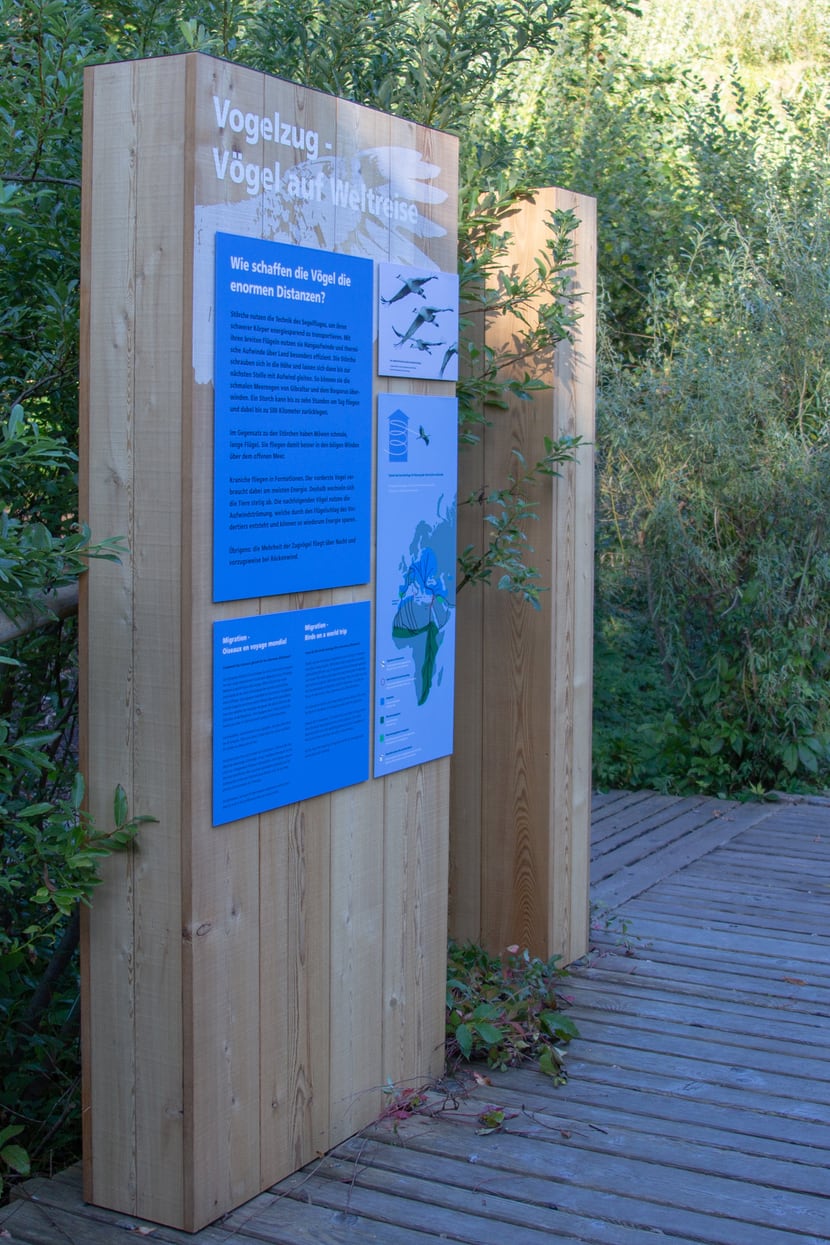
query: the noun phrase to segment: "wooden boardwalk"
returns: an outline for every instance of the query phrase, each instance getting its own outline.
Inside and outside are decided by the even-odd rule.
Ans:
[[[675,799],[647,793],[618,793],[594,798],[594,951],[565,984],[582,1036],[571,1045],[568,1084],[558,1090],[531,1068],[498,1074],[464,1098],[434,1096],[434,1114],[380,1122],[319,1161],[193,1237],[81,1205],[77,1172],[28,1183],[0,1219],[0,1239],[23,1245],[130,1245],[142,1234],[155,1241],[221,1245],[418,1245],[441,1239],[478,1245],[647,1245],[657,1241],[679,1245],[828,1245],[830,1224],[830,805],[816,802],[742,805],[703,799]],[[505,1111],[502,1130],[481,1136],[478,1115],[491,1106]]]

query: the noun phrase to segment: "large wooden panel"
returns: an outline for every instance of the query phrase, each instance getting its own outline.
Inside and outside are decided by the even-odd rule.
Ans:
[[[529,526],[530,559],[548,587],[538,612],[507,593],[470,586],[459,601],[464,694],[456,697],[456,737],[460,742],[453,759],[450,931],[455,938],[479,940],[495,954],[515,942],[544,957],[559,953],[569,963],[587,949],[591,739],[593,563],[593,476],[596,235],[595,203],[589,198],[551,189],[539,191],[509,219],[512,240],[503,269],[523,275],[534,271],[534,257],[544,249],[550,211],[572,209],[580,222],[574,238],[573,289],[579,292],[580,320],[572,342],[562,342],[552,357],[535,357],[528,370],[551,387],[527,401],[511,400],[508,411],[496,414],[473,453],[461,455],[460,498],[497,485],[517,470],[516,449],[530,465],[543,456],[545,436],[581,435],[587,443],[559,480],[537,486],[538,520]],[[496,351],[507,348],[523,325],[511,316],[499,315],[486,324],[486,342]],[[462,542],[477,546],[488,537],[474,511],[465,515]]]
[[[219,827],[212,826],[212,624],[216,621],[351,600],[372,600],[373,581],[347,589],[220,603],[212,602],[214,241],[217,230],[382,259],[455,267],[457,144],[454,140],[246,69],[194,54],[89,71],[87,80],[84,228],[84,512],[97,535],[127,535],[130,552],[122,567],[93,567],[84,590],[84,756],[92,811],[106,821],[114,782],[122,781],[134,807],[158,817],[135,855],[113,862],[85,930],[86,1190],[93,1201],[194,1231],[350,1134],[377,1115],[385,1080],[421,1080],[436,1071],[444,990],[448,816],[447,760]],[[338,180],[425,205],[409,170],[416,164],[418,177],[438,186],[424,231],[403,229],[367,195],[374,212],[337,194]],[[244,126],[245,116],[282,117],[279,145],[263,127]],[[240,178],[239,158],[260,171]]]

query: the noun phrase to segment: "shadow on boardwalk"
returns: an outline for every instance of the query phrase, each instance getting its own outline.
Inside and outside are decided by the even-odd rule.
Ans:
[[[480,1245],[711,1243],[718,1245],[828,1245],[830,1223],[830,806],[821,804],[739,805],[713,800],[671,798],[648,793],[595,796],[592,883],[597,914],[590,955],[565,986],[582,1036],[570,1046],[568,1085],[558,1089],[530,1068],[492,1075],[492,1086],[479,1087],[453,1111],[376,1126],[194,1237],[156,1227],[149,1239],[198,1245],[421,1245],[437,1239]],[[138,1222],[81,1205],[77,1172],[52,1181],[31,1181],[0,1223],[0,1236],[22,1245],[130,1245]],[[503,1131],[478,1136],[477,1115],[491,1105],[506,1112]]]

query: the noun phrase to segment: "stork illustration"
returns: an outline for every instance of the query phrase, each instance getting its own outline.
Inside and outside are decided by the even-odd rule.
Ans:
[[[452,310],[452,308],[433,307],[428,305],[419,309],[407,330],[402,334],[392,326],[394,331],[399,338],[398,345],[401,346],[416,334],[424,323],[434,323],[437,316],[443,312]]]
[[[424,352],[432,353],[433,349],[444,345],[445,341],[431,341],[421,338],[412,338],[409,343],[411,348]]]
[[[425,299],[426,295],[424,292],[423,287],[427,282],[435,278],[435,274],[422,277],[414,277],[406,278],[398,274],[397,279],[403,282],[401,288],[389,299],[381,297],[381,302],[386,305],[396,302],[410,295],[417,295]]]
[[[449,346],[444,355],[440,370],[440,376],[443,377],[444,372],[452,357],[458,353],[458,348],[457,343]]]

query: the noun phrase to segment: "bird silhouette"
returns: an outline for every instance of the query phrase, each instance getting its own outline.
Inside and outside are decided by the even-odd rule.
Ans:
[[[402,335],[393,325],[393,330],[399,338],[398,346],[401,346],[412,337],[420,328],[424,323],[434,323],[437,316],[443,312],[453,310],[449,307],[443,308],[434,307],[429,305],[419,309],[407,330]]]
[[[430,437],[424,429],[423,425],[419,425],[418,435],[418,439],[422,439],[427,446],[428,446],[430,442]]]
[[[449,346],[444,355],[440,370],[440,376],[443,377],[444,372],[452,357],[458,353],[458,348],[457,343]]]
[[[406,278],[398,274],[397,279],[403,282],[401,288],[390,298],[385,298],[381,296],[381,302],[386,305],[396,302],[410,295],[417,295],[425,299],[426,295],[424,292],[423,287],[427,282],[435,278],[435,274],[430,275],[423,277],[414,277]]]
[[[416,349],[423,352],[431,353],[433,349],[445,344],[444,341],[431,341],[421,338],[414,338],[410,340],[410,348]]]

